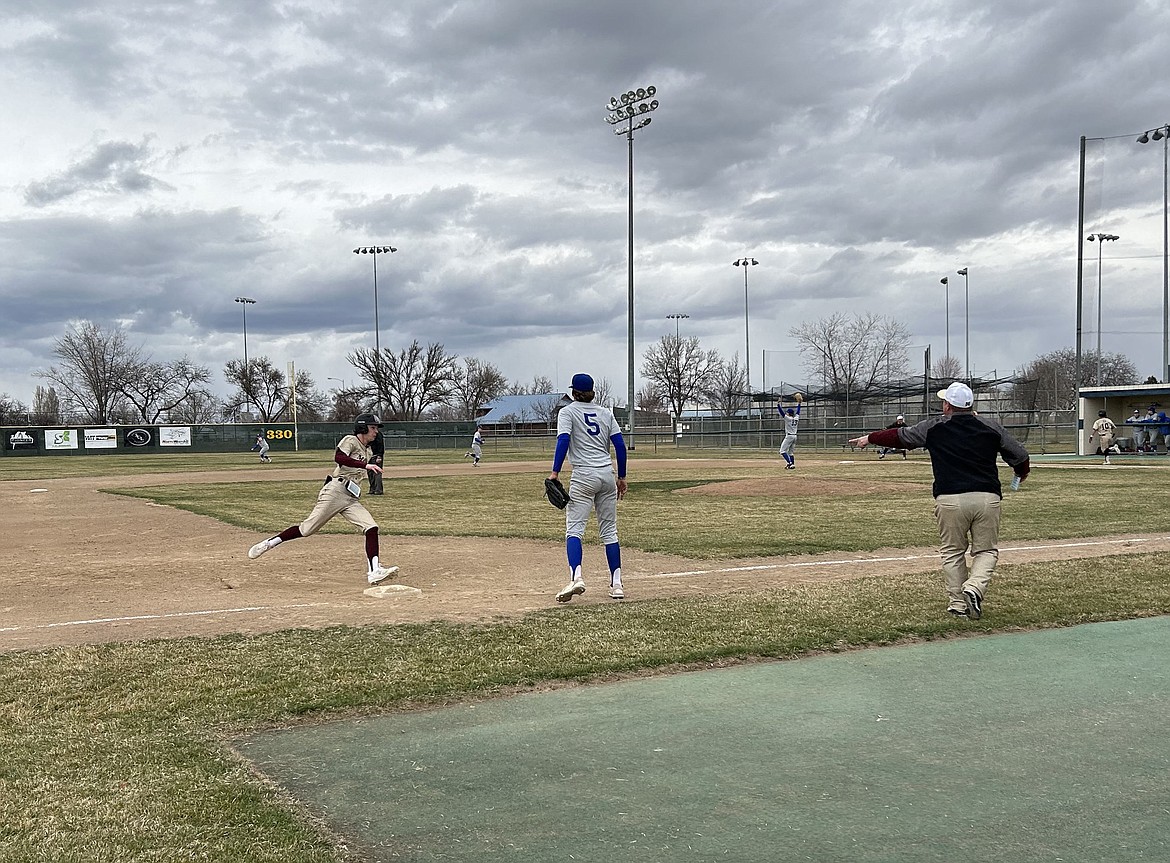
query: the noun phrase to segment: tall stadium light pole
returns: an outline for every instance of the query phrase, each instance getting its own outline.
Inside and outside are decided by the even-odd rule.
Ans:
[[[1146,131],[1136,140],[1143,145],[1151,140],[1163,142],[1164,163],[1163,168],[1163,352],[1161,382],[1170,382],[1170,184],[1168,184],[1168,168],[1170,168],[1170,124]]]
[[[382,387],[382,380],[380,372],[381,355],[380,348],[380,332],[377,269],[377,255],[382,254],[396,253],[397,248],[389,246],[368,246],[355,248],[352,253],[360,255],[370,254],[372,258],[373,265],[374,308],[375,316],[374,330],[375,340],[375,373],[378,379],[376,383],[378,394],[378,411],[380,416],[383,410]]]
[[[949,328],[949,277],[943,277],[939,282],[945,287],[945,316],[946,338],[946,355],[949,363],[950,353]]]
[[[628,143],[629,186],[628,199],[628,378],[629,448],[634,450],[635,414],[634,386],[634,225],[633,160],[633,133],[649,125],[651,120],[648,114],[660,107],[656,98],[656,87],[649,86],[628,91],[608,101],[606,121],[611,126],[620,127],[613,130],[616,135],[625,135]]]
[[[745,370],[746,384],[749,396],[747,417],[751,419],[752,403],[751,397],[752,389],[750,371],[750,330],[748,308],[748,271],[749,267],[758,265],[758,261],[753,258],[745,257],[732,262],[732,266],[743,267],[744,283],[745,333]]]
[[[254,299],[246,297],[236,297],[235,302],[241,304],[243,315],[243,335],[244,363],[243,374],[244,392],[246,400],[246,407],[250,415],[250,399],[248,391],[248,384],[250,377],[247,344],[246,311],[247,305],[257,303]]]
[[[965,374],[968,385],[971,380],[971,373],[969,343],[969,299],[968,266],[958,270],[956,274],[964,276],[965,316]]]
[[[689,319],[689,314],[670,314],[666,316],[668,320],[674,320],[676,327],[676,343],[679,339],[679,320],[684,319]]]
[[[1108,241],[1118,241],[1119,235],[1096,233],[1089,235],[1086,239],[1091,242],[1095,240],[1098,244],[1098,264],[1097,273],[1098,277],[1097,296],[1097,322],[1096,351],[1097,355],[1096,370],[1096,385],[1101,387],[1101,354],[1102,350],[1101,339],[1102,295],[1102,255],[1104,243]]]

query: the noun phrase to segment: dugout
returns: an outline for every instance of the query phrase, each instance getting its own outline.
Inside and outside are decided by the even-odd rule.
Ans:
[[[1076,451],[1078,455],[1092,454],[1094,447],[1089,447],[1089,437],[1100,410],[1105,410],[1108,416],[1118,427],[1118,438],[1132,439],[1132,435],[1127,433],[1126,420],[1136,408],[1143,414],[1150,405],[1155,405],[1155,412],[1162,411],[1170,412],[1170,384],[1142,384],[1129,386],[1083,387],[1078,391],[1078,412],[1077,419],[1078,441]]]

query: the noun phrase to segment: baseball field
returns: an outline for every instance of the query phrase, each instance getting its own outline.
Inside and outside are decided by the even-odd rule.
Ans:
[[[303,519],[329,466],[329,453],[284,453],[263,467],[247,456],[0,458],[0,501],[7,516],[0,551],[0,859],[7,861],[308,861],[444,859],[404,844],[374,847],[252,765],[239,742],[267,730],[506,700],[516,694],[781,659],[1158,616],[1170,613],[1165,563],[1170,546],[1170,460],[1039,459],[1024,488],[1005,497],[999,573],[978,623],[945,615],[925,457],[878,461],[874,453],[804,452],[791,473],[770,452],[711,457],[630,457],[630,493],[619,509],[626,602],[605,597],[604,557],[593,533],[586,538],[586,594],[561,607],[551,599],[565,579],[562,518],[541,497],[547,463],[519,453],[472,467],[452,452],[394,453],[383,497],[367,500],[381,526],[383,562],[402,567],[395,580],[414,591],[366,592],[361,538],[343,521],[249,562],[249,545]]]

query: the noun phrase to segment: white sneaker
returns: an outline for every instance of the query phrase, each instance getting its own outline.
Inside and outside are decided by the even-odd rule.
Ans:
[[[556,594],[556,601],[563,603],[569,602],[573,597],[584,593],[586,589],[583,581],[579,580],[573,580]]]
[[[251,559],[256,559],[268,551],[270,547],[267,539],[252,546],[248,552],[248,557]]]
[[[395,566],[389,567],[385,567],[379,566],[376,570],[369,573],[367,578],[369,585],[377,585],[399,571],[399,567]]]
[[[624,591],[621,585],[618,585],[611,588],[609,592],[609,597],[615,600],[623,600],[625,597]]]

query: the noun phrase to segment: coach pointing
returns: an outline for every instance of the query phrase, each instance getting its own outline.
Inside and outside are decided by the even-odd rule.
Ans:
[[[982,607],[998,558],[998,535],[1002,494],[996,458],[1000,454],[1021,481],[1031,472],[1028,451],[995,420],[974,414],[972,390],[964,383],[955,382],[937,394],[943,401],[943,415],[924,420],[912,426],[876,431],[849,441],[851,445],[864,448],[868,445],[910,449],[925,447],[930,455],[934,479],[935,516],[941,540],[940,551],[948,598],[948,612],[977,620],[981,617]],[[971,563],[966,562],[968,543],[971,551]]]

